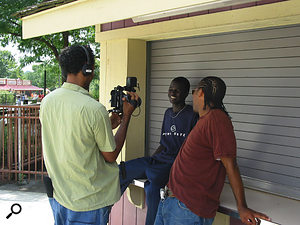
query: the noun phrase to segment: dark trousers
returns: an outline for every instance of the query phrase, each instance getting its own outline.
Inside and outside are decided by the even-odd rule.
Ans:
[[[153,225],[155,220],[157,210],[160,199],[160,188],[164,187],[168,183],[169,175],[172,164],[166,163],[161,162],[150,157],[143,157],[139,158],[125,162],[126,178],[123,178],[120,170],[120,177],[121,193],[123,193],[131,182],[135,179],[147,179],[147,182],[145,184],[146,200],[147,208],[146,225]]]

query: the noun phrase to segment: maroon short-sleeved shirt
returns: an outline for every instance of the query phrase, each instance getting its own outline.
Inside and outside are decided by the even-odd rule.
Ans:
[[[220,157],[236,157],[236,141],[232,124],[230,118],[222,111],[218,109],[214,109],[202,117],[200,117],[198,122],[188,136],[181,149],[171,169],[168,186],[176,197],[186,205],[191,211],[200,216],[206,218],[211,218],[215,216],[219,205],[219,198],[224,185],[226,173],[225,168],[220,160]]]

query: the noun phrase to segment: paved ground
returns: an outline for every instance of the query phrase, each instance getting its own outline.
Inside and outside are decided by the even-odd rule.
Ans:
[[[46,196],[43,184],[40,180],[36,181],[32,180],[30,183],[21,185],[14,184],[10,184],[0,185],[0,224],[3,225],[53,225],[54,223],[51,208],[49,204],[47,194]],[[20,214],[12,214],[9,219],[5,218],[11,213],[11,206],[17,202],[22,208]],[[20,207],[14,206],[12,211],[18,212]]]

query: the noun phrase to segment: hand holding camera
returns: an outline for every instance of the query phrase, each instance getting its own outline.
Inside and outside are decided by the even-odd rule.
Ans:
[[[114,108],[108,111],[111,112],[115,112],[115,113],[128,115],[128,113],[130,113],[129,115],[131,115],[135,108],[140,106],[141,104],[141,100],[137,94],[134,92],[136,92],[135,87],[138,87],[137,82],[137,78],[135,77],[127,77],[126,82],[126,86],[122,87],[123,86],[118,86],[114,88],[115,89],[111,91],[111,98],[110,103],[111,101],[111,107],[113,107]],[[131,107],[127,106],[127,103],[131,105],[133,109]],[[127,91],[128,93],[126,94],[122,91]],[[132,111],[132,112],[129,111],[133,110]],[[124,105],[125,107],[122,106]]]
[[[130,116],[133,112],[137,106],[140,106],[139,100],[140,100],[139,96],[134,92],[127,92],[127,95],[122,98],[123,102],[123,110],[122,115],[123,117],[128,116]]]

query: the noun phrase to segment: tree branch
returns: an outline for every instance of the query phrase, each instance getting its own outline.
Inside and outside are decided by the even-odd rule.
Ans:
[[[21,34],[12,32],[10,32],[6,33],[14,36],[17,37],[21,37]]]
[[[12,24],[16,26],[20,26],[20,24],[11,19],[7,20]]]
[[[63,46],[64,48],[68,47],[69,43],[69,35],[70,35],[69,31],[66,31],[62,33],[63,37]]]
[[[59,58],[59,53],[56,47],[48,41],[42,37],[36,37],[34,38],[33,39],[33,40],[44,43],[45,45],[46,43],[46,46],[50,48],[58,62]],[[14,35],[12,36],[18,37],[22,37],[21,34],[12,32],[8,32],[7,34]],[[66,42],[64,38],[64,40],[64,45]],[[69,35],[67,34],[66,34],[64,35]],[[68,42],[68,37],[67,40]],[[68,47],[68,44],[67,45]]]
[[[56,47],[48,41],[42,37],[37,37],[33,38],[33,39],[39,42],[41,42],[45,44],[50,48],[54,55],[58,62],[59,60],[59,53]]]

